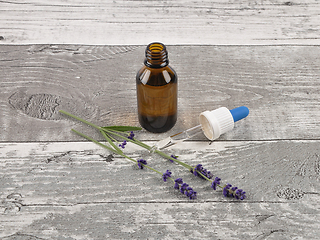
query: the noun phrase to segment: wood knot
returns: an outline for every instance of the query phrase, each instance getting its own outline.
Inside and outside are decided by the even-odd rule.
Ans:
[[[16,92],[9,97],[9,104],[16,109],[18,109],[22,111],[29,116],[41,119],[50,120],[54,119],[53,115],[57,113],[56,109],[60,104],[61,101],[59,96],[48,94],[36,94],[28,95],[24,93],[20,92]]]
[[[19,110],[28,116],[40,119],[47,120],[58,120],[65,119],[65,116],[62,117],[58,110],[62,109],[72,113],[80,116],[89,120],[95,117],[97,113],[97,109],[95,106],[91,106],[89,101],[86,99],[71,99],[57,95],[45,93],[38,93],[30,94],[26,92],[21,90],[13,93],[8,99],[8,102],[14,109]],[[85,104],[87,108],[82,108]],[[77,113],[78,110],[82,112]]]
[[[19,193],[10,193],[6,198],[1,200],[0,202],[0,206],[1,212],[3,212],[5,214],[16,213],[20,211],[22,206],[22,195]]]
[[[277,192],[277,196],[280,198],[283,198],[289,200],[299,199],[303,198],[304,194],[301,190],[289,188],[283,188],[285,189],[281,189]]]

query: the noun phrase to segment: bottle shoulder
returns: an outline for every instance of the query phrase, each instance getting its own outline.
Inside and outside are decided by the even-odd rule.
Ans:
[[[177,75],[173,68],[171,68],[168,64],[166,67],[158,68],[152,68],[145,66],[144,66],[137,72],[137,76],[136,77],[137,83],[141,83],[145,85],[159,86],[164,85],[171,83],[176,83],[177,81]]]

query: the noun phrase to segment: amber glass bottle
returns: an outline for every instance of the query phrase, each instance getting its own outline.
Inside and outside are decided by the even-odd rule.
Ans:
[[[156,42],[148,45],[145,52],[146,56],[143,67],[138,72],[136,76],[137,97],[138,109],[138,115],[139,121],[142,127],[151,132],[161,133],[167,131],[173,127],[177,119],[177,76],[174,70],[169,65],[168,54],[165,45]]]

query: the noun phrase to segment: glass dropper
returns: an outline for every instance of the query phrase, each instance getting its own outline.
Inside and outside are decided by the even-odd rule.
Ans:
[[[153,149],[162,149],[183,141],[187,140],[203,132],[208,139],[212,141],[218,138],[223,134],[233,129],[234,127],[234,123],[248,116],[249,112],[249,108],[242,106],[231,110],[228,110],[225,106],[212,111],[206,111],[201,113],[199,119],[200,125],[191,128],[175,134],[159,141],[154,145]]]

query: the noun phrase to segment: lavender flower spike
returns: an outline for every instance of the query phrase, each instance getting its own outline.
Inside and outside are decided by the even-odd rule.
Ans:
[[[187,187],[186,191],[187,190],[186,192],[185,190],[185,194],[188,198],[189,197],[190,200],[195,199],[196,199],[196,193],[191,187]]]
[[[138,167],[141,169],[143,169],[143,165],[147,165],[147,161],[142,159],[141,159],[137,161]]]
[[[212,190],[216,190],[217,185],[220,185],[221,178],[217,177],[216,177],[214,181],[213,180],[211,187],[214,189]]]
[[[239,189],[236,187],[232,187],[232,185],[231,184],[227,184],[223,189],[223,192],[224,196],[229,197],[233,197],[239,200],[244,200],[246,197],[245,193],[247,193],[241,189]]]
[[[168,169],[163,175],[162,177],[164,182],[166,182],[168,178],[170,178],[172,173],[172,171],[171,173]]]
[[[236,199],[244,200],[246,197],[246,192],[241,189],[238,189],[236,190],[234,195]]]
[[[223,195],[226,197],[230,197],[231,195],[229,189],[233,186],[231,184],[227,184],[223,189]]]
[[[214,176],[213,175],[209,170],[208,172],[206,168],[205,170],[202,166],[202,164],[199,164],[195,166],[193,170],[190,171],[194,174],[194,175],[199,177],[203,179],[205,178],[202,176],[203,175],[206,177],[210,179]],[[202,174],[202,175],[198,174],[200,173],[199,172]]]
[[[175,181],[174,189],[175,187],[175,189],[179,189],[179,185],[183,183],[183,182],[182,178],[177,178]]]
[[[195,199],[196,199],[197,195],[197,192],[192,189],[188,184],[182,182],[184,181],[180,178],[179,178],[175,180],[175,183],[174,188],[176,189],[180,189],[180,191],[181,193],[186,195],[190,200]]]

